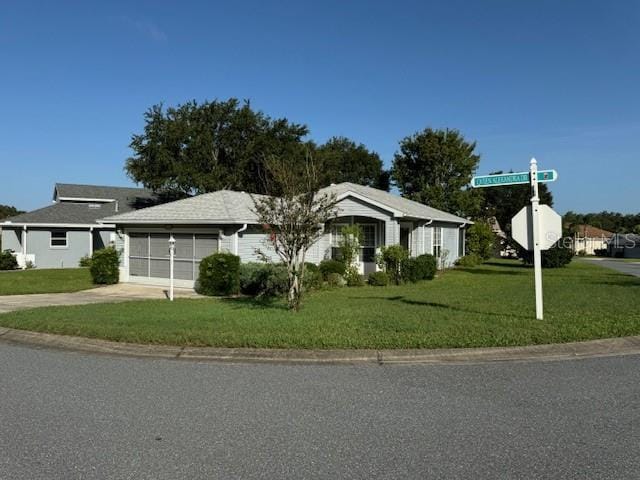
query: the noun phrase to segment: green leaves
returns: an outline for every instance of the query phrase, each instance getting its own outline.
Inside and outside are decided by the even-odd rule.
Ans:
[[[404,139],[400,143],[400,151],[395,154],[391,175],[403,196],[442,210],[464,216],[474,216],[480,211],[481,199],[480,193],[468,188],[471,179],[479,164],[480,156],[474,153],[476,142],[467,142],[458,130],[436,130],[428,128]]]
[[[307,126],[291,123],[286,119],[272,119],[261,112],[252,110],[248,102],[241,104],[236,98],[225,101],[215,101],[199,104],[194,101],[166,109],[161,104],[151,107],[145,114],[145,128],[142,134],[132,136],[130,146],[135,154],[126,161],[125,169],[133,180],[173,198],[194,194],[226,189],[263,193],[264,158],[271,155],[287,155],[301,148],[303,144],[302,139],[308,132]]]

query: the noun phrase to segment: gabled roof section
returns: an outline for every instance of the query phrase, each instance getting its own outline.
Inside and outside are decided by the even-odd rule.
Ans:
[[[368,199],[373,205],[385,207],[397,216],[403,216],[412,218],[448,222],[470,224],[474,223],[469,220],[463,218],[393,194],[379,189],[347,182],[324,187],[319,193],[333,193],[340,199],[351,194],[365,201]]]
[[[71,200],[84,201],[110,201],[136,198],[145,199],[156,198],[152,191],[143,188],[129,187],[122,187],[76,184],[56,183],[54,189],[53,200],[58,201],[62,200],[67,201]]]
[[[49,206],[29,212],[5,219],[0,224],[39,224],[43,225],[60,224],[97,224],[97,220],[105,216],[112,215],[115,213],[115,202],[103,203],[88,203],[60,202]]]
[[[225,190],[193,196],[192,197],[123,214],[105,217],[100,222],[122,224],[203,224],[257,223],[253,198],[264,197],[261,195]],[[342,183],[321,189],[320,193],[335,194],[338,199],[351,195],[371,204],[389,211],[391,216],[467,224],[473,223],[468,220],[380,190],[351,183]]]
[[[122,224],[133,223],[150,224],[157,223],[180,224],[194,224],[207,223],[211,224],[252,223],[257,222],[257,217],[253,210],[254,206],[253,197],[263,197],[259,195],[227,190],[221,190],[215,192],[203,194],[188,198],[119,215],[103,218],[100,222]]]
[[[86,185],[57,183],[54,188],[54,198],[57,202],[52,205],[4,219],[0,224],[38,224],[42,225],[61,224],[97,224],[97,220],[104,217],[136,210],[157,203],[157,198],[150,190],[139,188]]]
[[[576,225],[576,232],[580,238],[611,238],[615,233],[608,231],[586,224]]]

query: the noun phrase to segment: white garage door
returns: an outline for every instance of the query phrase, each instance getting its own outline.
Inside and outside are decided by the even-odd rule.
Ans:
[[[129,233],[129,274],[136,277],[169,278],[169,233]],[[205,257],[218,251],[218,236],[213,234],[194,234],[174,233],[176,251],[174,259],[174,278],[185,280],[196,280],[198,275],[200,260]]]

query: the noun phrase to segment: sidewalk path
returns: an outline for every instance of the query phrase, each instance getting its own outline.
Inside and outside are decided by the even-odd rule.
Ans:
[[[16,310],[23,309],[49,306],[72,305],[119,302],[123,301],[166,298],[167,287],[147,286],[121,283],[77,292],[64,293],[18,295],[0,296],[0,314]],[[179,289],[175,288],[174,293],[175,298],[195,298],[200,296],[190,289]]]

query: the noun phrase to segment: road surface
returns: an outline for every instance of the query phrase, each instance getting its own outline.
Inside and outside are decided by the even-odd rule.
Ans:
[[[330,366],[203,363],[101,356],[17,346],[0,342],[0,479],[11,479],[295,479],[576,478],[639,478],[640,412],[640,356],[631,356],[552,362],[430,366]]]
[[[603,259],[591,260],[587,260],[596,263],[600,265],[626,274],[635,276],[640,277],[640,259],[636,262],[628,262],[618,261],[610,259]]]

